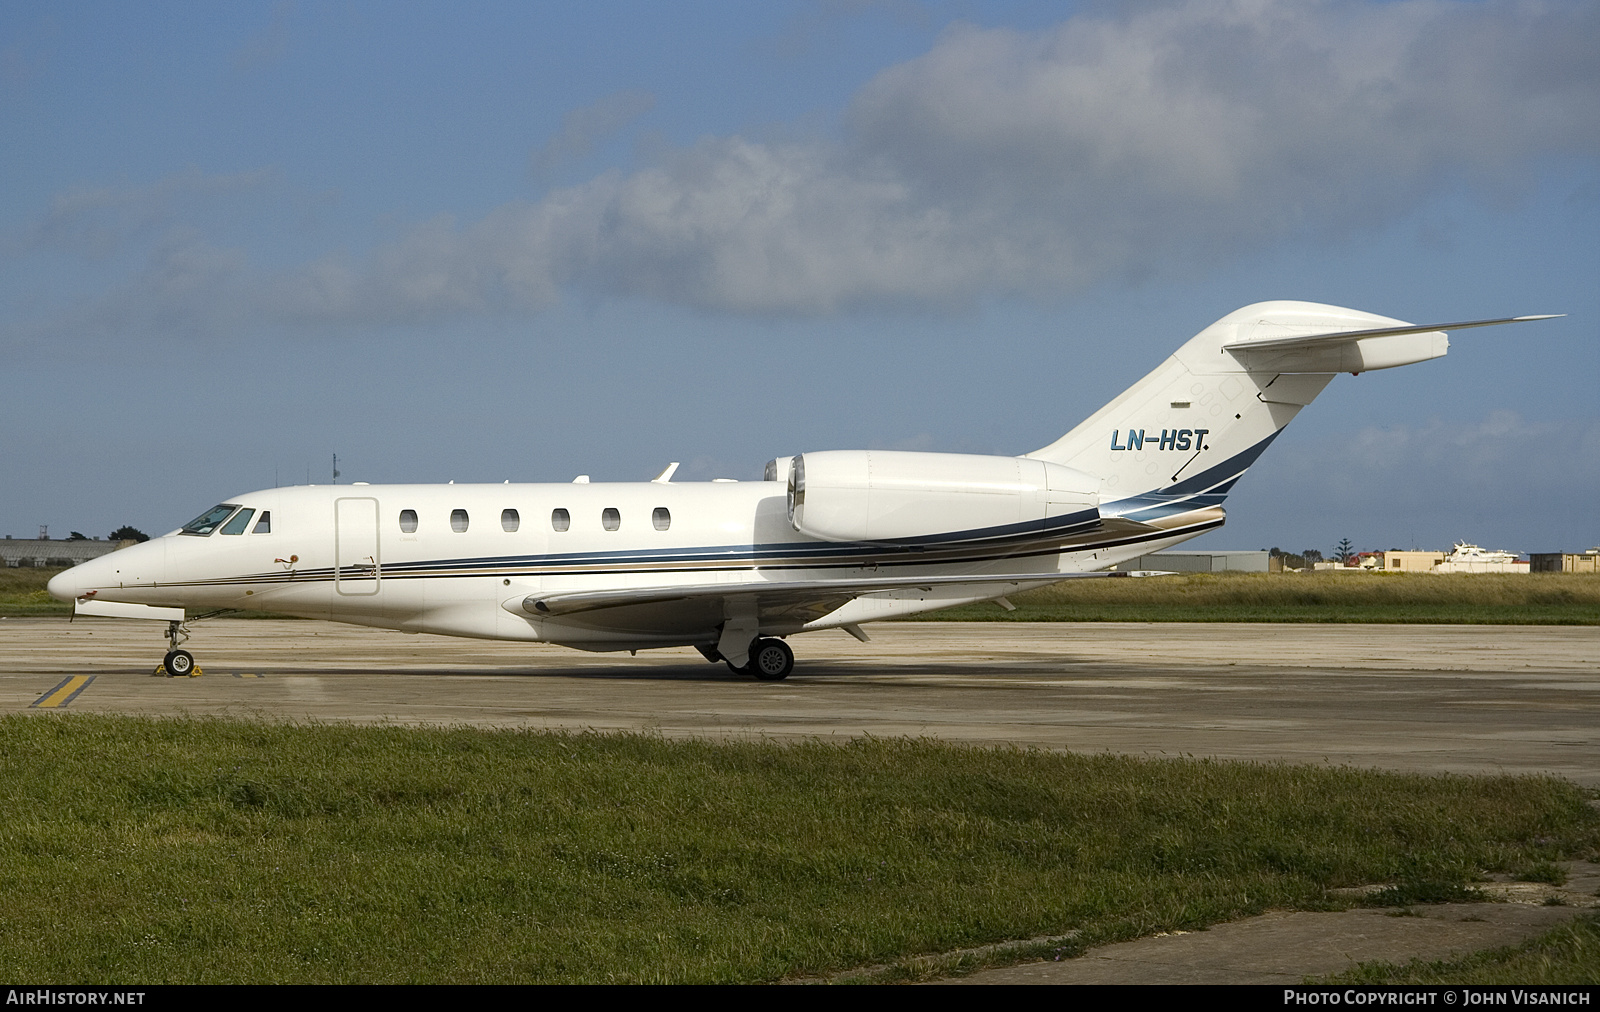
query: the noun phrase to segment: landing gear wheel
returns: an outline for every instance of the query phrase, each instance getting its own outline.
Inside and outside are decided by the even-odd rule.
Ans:
[[[176,649],[168,652],[164,657],[163,664],[168,675],[174,677],[188,677],[194,669],[194,657],[188,650]]]
[[[792,651],[782,639],[760,639],[751,647],[748,671],[762,681],[775,681],[784,679],[792,672],[794,664],[794,656]]]

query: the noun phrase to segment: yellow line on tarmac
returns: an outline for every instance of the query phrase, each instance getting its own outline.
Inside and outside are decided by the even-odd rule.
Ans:
[[[64,680],[33,703],[30,708],[61,708],[73,701],[97,676],[87,675],[74,675]]]
[[[234,673],[232,677],[239,678],[259,678],[263,677],[262,675],[253,673]]]

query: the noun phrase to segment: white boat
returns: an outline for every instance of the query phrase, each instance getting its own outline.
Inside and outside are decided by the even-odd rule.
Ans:
[[[1460,542],[1455,544],[1453,550],[1432,571],[1436,573],[1528,573],[1530,563],[1519,558],[1519,553],[1486,550],[1476,545]]]

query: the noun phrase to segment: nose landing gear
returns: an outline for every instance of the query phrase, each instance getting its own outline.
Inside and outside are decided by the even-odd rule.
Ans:
[[[153,674],[174,677],[193,677],[201,675],[202,671],[196,666],[193,654],[179,646],[190,637],[183,621],[171,620],[168,625],[166,635],[169,642],[169,649],[164,656],[162,663]]]

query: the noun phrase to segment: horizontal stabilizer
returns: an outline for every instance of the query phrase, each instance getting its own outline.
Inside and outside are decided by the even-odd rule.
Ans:
[[[140,619],[166,621],[184,621],[185,613],[183,608],[159,607],[140,604],[86,599],[77,599],[74,606],[74,616],[87,616]]]
[[[1225,351],[1288,350],[1326,346],[1366,338],[1409,335],[1456,330],[1558,318],[1566,314],[1552,314],[1426,325],[1419,325],[1293,336],[1255,341],[1241,341],[1222,345]]]

